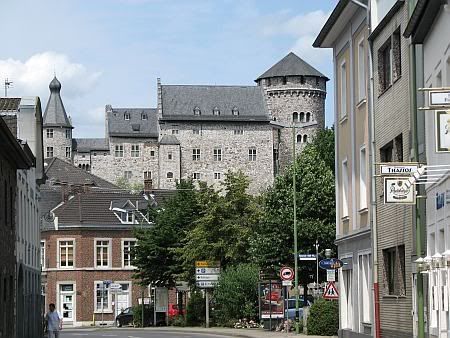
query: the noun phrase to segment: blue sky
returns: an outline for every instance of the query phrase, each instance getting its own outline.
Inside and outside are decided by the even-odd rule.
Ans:
[[[312,42],[337,1],[332,0],[132,0],[18,0],[0,2],[0,27],[2,34],[2,47],[0,51],[0,80],[9,77],[14,83],[8,96],[40,95],[44,110],[48,97],[48,84],[55,73],[62,83],[62,98],[75,126],[74,135],[78,137],[104,137],[104,106],[109,103],[114,107],[156,107],[156,78],[161,77],[163,84],[205,84],[254,85],[253,80],[292,50],[327,76],[332,78],[332,59],[330,50],[318,50],[311,47]],[[327,126],[333,123],[333,83],[329,80],[326,113]]]

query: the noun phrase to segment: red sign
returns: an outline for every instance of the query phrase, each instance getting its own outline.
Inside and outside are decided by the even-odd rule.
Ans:
[[[282,294],[282,286],[280,282],[274,281],[268,281],[260,284],[260,295],[261,317],[262,319],[275,318],[284,318],[284,304]]]
[[[292,268],[288,267],[282,267],[280,271],[280,278],[283,280],[293,280],[294,278],[294,272]]]
[[[327,286],[323,295],[323,296],[324,299],[328,299],[335,300],[339,298],[339,294],[334,282],[328,282]]]

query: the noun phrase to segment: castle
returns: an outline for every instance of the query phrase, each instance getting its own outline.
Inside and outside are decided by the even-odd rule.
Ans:
[[[73,125],[66,112],[60,95],[61,83],[54,77],[49,86],[51,92],[44,115],[43,131],[44,135],[44,154],[45,158],[58,157],[113,183],[122,177],[132,183],[152,182],[154,189],[174,189],[177,180],[184,178],[206,181],[210,185],[218,185],[228,170],[242,170],[250,179],[250,192],[256,194],[272,184],[275,176],[292,161],[294,140],[298,151],[312,138],[317,130],[324,127],[324,118],[327,77],[293,53],[289,54],[256,79],[257,86],[184,85],[163,85],[159,78],[157,85],[157,108],[116,108],[106,104],[105,113],[105,138],[72,138]]]

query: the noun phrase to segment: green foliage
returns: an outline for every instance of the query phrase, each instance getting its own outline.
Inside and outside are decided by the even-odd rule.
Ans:
[[[202,294],[198,291],[194,291],[191,296],[187,305],[186,314],[186,326],[197,326],[205,324],[205,299]]]
[[[175,317],[174,317],[169,320],[169,325],[173,326],[182,327],[186,326],[186,321],[184,317],[185,316],[179,315]]]
[[[331,151],[332,130],[319,133],[312,143],[305,147],[295,164],[298,242],[298,253],[306,253],[315,251],[314,244],[317,238],[322,250],[326,248],[334,248],[335,228],[335,183],[334,176],[330,163],[326,162],[324,152]],[[293,251],[294,243],[293,186],[294,165],[286,170],[284,174],[277,177],[273,187],[268,190],[263,197],[264,211],[264,219],[259,223],[251,242],[251,254],[254,260],[262,269],[277,271],[281,265],[287,264],[292,265],[294,258]],[[299,273],[300,283],[307,283],[312,281],[309,277],[315,270],[312,264],[301,264]],[[327,140],[322,140],[322,136]]]
[[[137,305],[133,307],[133,322],[134,326],[138,327],[142,327],[142,305]],[[144,305],[144,326],[149,326],[150,324],[151,318],[153,315],[153,311],[152,307],[148,305]]]
[[[223,325],[227,323],[231,320],[236,320],[245,318],[250,319],[255,319],[258,314],[258,293],[257,289],[259,268],[255,265],[251,264],[240,264],[235,267],[229,267],[226,271],[222,272],[219,280],[219,284],[214,291],[214,299],[216,304],[215,311],[215,317],[219,324]]]
[[[144,187],[144,184],[142,183],[131,183],[127,178],[123,177],[119,177],[116,181],[115,183],[119,188],[130,191],[134,193],[138,192],[143,191]]]
[[[335,142],[334,137],[335,139],[334,127],[330,127],[332,128],[327,128],[319,130],[312,140],[312,145],[316,148],[319,153],[321,158],[322,158],[329,169],[334,173],[335,169]]]
[[[331,301],[322,299],[318,299],[311,307],[307,322],[307,329],[308,335],[319,335],[328,336],[337,335],[339,327],[339,307],[337,301]]]

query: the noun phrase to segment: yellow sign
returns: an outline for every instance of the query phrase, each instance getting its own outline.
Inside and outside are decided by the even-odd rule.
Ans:
[[[220,267],[220,262],[216,261],[197,261],[196,260],[195,265],[198,269],[200,267],[204,268],[215,267]]]

